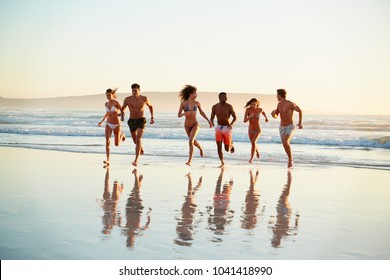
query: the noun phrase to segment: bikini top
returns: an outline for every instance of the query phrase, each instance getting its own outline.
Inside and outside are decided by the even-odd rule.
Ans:
[[[113,105],[111,108],[111,110],[107,105],[106,108],[106,112],[116,112],[117,108]]]
[[[191,110],[191,109],[188,104],[188,100],[187,102],[187,105],[185,107],[185,112],[191,111],[196,111],[195,112],[197,111],[197,107],[198,106],[194,105],[193,110]]]

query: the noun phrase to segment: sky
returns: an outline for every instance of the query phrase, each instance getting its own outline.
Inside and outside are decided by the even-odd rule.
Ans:
[[[289,99],[295,102],[303,109],[327,112],[338,112],[362,114],[390,114],[390,1],[386,0],[271,0],[163,0],[71,0],[63,1],[41,0],[0,0],[0,96],[10,98],[35,98],[85,95],[103,93],[109,87],[119,87],[119,92],[130,92],[131,83],[139,83],[142,91],[162,91],[179,92],[185,84],[195,85],[200,92],[215,92],[276,94],[276,89],[285,88]]]

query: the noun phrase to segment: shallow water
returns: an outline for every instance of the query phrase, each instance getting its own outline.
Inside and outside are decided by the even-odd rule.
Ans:
[[[318,165],[331,165],[365,167],[390,170],[390,116],[319,115],[313,115],[305,114],[303,122],[304,126],[302,130],[296,128],[292,141],[295,162],[308,163]],[[14,147],[73,152],[105,154],[104,125],[98,128],[97,123],[102,117],[102,112],[94,111],[61,111],[17,109],[1,109],[0,114],[0,146],[7,147]],[[183,119],[177,117],[176,113],[166,113],[156,112],[154,125],[147,125],[143,138],[147,154],[158,157],[173,156],[177,158],[186,157],[188,153],[188,138],[183,127]],[[281,145],[279,133],[279,119],[275,120],[271,118],[267,124],[261,117],[262,133],[258,141],[258,146],[262,155],[262,159],[267,162],[283,163],[287,160]],[[247,126],[243,121],[242,112],[237,112],[238,118],[233,130],[233,138],[236,148],[236,154],[229,160],[235,160],[237,165],[248,161],[250,156],[250,145]],[[204,119],[199,116],[200,130],[197,138],[205,150],[207,156],[219,160],[216,152],[214,130],[209,128]],[[110,153],[126,155],[134,152],[134,147],[125,121],[122,127],[127,135],[128,140],[119,147],[112,148]]]
[[[114,155],[110,169],[103,169],[101,165],[102,155],[42,151],[11,148],[0,148],[7,163],[1,162],[4,173],[0,180],[0,259],[195,259],[390,259],[390,243],[387,238],[390,233],[389,184],[390,172],[383,170],[331,166],[327,167],[298,165],[290,172],[283,166],[276,164],[251,165],[230,163],[223,169],[217,167],[215,160],[195,158],[196,162],[191,169],[175,158],[164,157],[158,162],[151,156],[142,156],[142,165],[136,170],[130,166],[130,156]]]

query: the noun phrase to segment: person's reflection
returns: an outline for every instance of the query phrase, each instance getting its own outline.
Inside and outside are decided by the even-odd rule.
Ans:
[[[142,204],[142,200],[140,196],[140,189],[142,184],[143,176],[138,174],[135,168],[132,173],[135,179],[134,183],[134,187],[131,192],[126,205],[126,218],[125,233],[127,237],[127,247],[133,248],[134,246],[136,236],[140,236],[148,227],[151,221],[150,216],[150,208],[146,215],[146,222],[144,226],[141,226],[141,218],[143,211],[144,207]]]
[[[122,192],[124,187],[123,184],[119,184],[116,180],[113,183],[113,189],[110,194],[109,169],[107,166],[105,176],[104,185],[103,200],[102,207],[104,212],[102,218],[103,228],[102,233],[106,235],[110,234],[113,227],[116,225],[120,226],[121,222],[120,213],[117,213],[117,206],[120,195]]]
[[[258,190],[256,188],[256,184],[258,179],[259,173],[257,170],[255,175],[254,175],[252,170],[250,170],[250,184],[249,189],[246,194],[245,201],[245,207],[243,210],[243,214],[241,222],[241,227],[244,229],[249,229],[247,230],[253,229],[256,227],[258,215],[256,212],[259,205],[260,194]]]
[[[292,180],[292,176],[291,171],[288,171],[287,182],[278,201],[276,208],[277,215],[276,218],[276,222],[273,228],[273,237],[271,243],[274,248],[280,247],[282,238],[292,235],[292,231],[297,230],[298,226],[299,215],[296,215],[294,227],[290,227],[290,222],[292,211],[291,207],[288,200],[290,193],[290,189]]]
[[[197,186],[193,188],[192,178],[190,172],[187,176],[188,180],[188,184],[187,195],[185,196],[185,200],[182,206],[181,211],[181,218],[178,219],[178,224],[176,230],[178,237],[175,241],[176,244],[183,246],[191,246],[193,238],[192,238],[194,227],[194,215],[196,211],[197,205],[195,199],[195,195],[198,190],[201,186],[202,182],[202,177],[200,177]]]
[[[209,213],[209,220],[208,218],[209,229],[213,231],[217,235],[223,235],[225,230],[225,226],[231,222],[233,218],[233,211],[229,211],[230,199],[230,193],[233,186],[233,180],[231,179],[228,183],[224,183],[223,187],[221,188],[223,178],[224,168],[225,167],[221,167],[221,171],[217,181],[216,186],[215,193],[213,199],[213,207],[209,207],[208,211]],[[213,240],[218,242],[223,241],[220,239]],[[210,213],[212,208],[214,209],[213,213]]]

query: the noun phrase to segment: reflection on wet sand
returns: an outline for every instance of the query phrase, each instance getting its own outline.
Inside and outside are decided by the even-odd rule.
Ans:
[[[233,180],[231,179],[228,183],[224,183],[222,190],[221,189],[222,182],[223,178],[224,168],[222,167],[217,181],[216,186],[215,192],[213,200],[213,206],[209,206],[208,209],[209,216],[208,221],[208,228],[212,231],[217,235],[223,235],[225,230],[225,226],[229,224],[233,219],[234,210],[229,210],[230,200],[230,193],[233,186]],[[221,242],[223,240],[219,238],[216,238],[211,241],[217,242]],[[213,214],[211,212],[213,208]]]
[[[256,227],[257,221],[259,214],[256,213],[258,207],[260,203],[259,201],[260,199],[260,193],[256,188],[256,184],[258,179],[259,173],[258,169],[255,175],[253,175],[253,171],[251,169],[250,171],[250,184],[249,189],[246,193],[245,202],[245,206],[243,210],[243,214],[241,217],[241,227],[244,229],[249,229],[247,230],[253,229]],[[263,213],[264,211],[264,206],[262,211]]]
[[[143,176],[138,174],[135,168],[132,173],[133,173],[135,181],[134,182],[134,186],[126,204],[126,224],[123,232],[127,236],[127,240],[126,244],[128,248],[133,248],[135,243],[135,236],[141,236],[148,227],[151,221],[150,214],[151,209],[150,208],[146,214],[146,222],[144,226],[141,226],[141,217],[143,213],[144,206],[142,204],[142,200],[140,196],[140,191],[142,183]]]
[[[195,195],[198,190],[201,186],[202,182],[202,177],[200,177],[198,183],[194,189],[193,187],[192,178],[190,173],[187,174],[188,182],[187,194],[181,209],[181,217],[177,219],[178,223],[176,229],[178,237],[174,241],[177,245],[186,246],[191,246],[193,238],[193,231],[195,227],[194,222],[194,217],[197,207],[195,199]]]
[[[289,198],[292,179],[291,171],[288,171],[287,178],[287,182],[278,201],[276,209],[277,214],[276,217],[276,222],[272,228],[273,232],[273,237],[271,242],[272,246],[276,248],[281,246],[281,242],[282,238],[298,234],[295,232],[298,228],[299,215],[297,214],[295,219],[295,223],[293,227],[290,227],[290,221],[292,213],[292,208],[289,203],[288,198]],[[272,221],[269,223],[273,223]]]
[[[123,184],[119,184],[117,180],[114,180],[112,193],[110,193],[109,172],[109,168],[106,168],[106,172],[104,182],[104,187],[103,198],[102,202],[103,214],[102,218],[103,228],[102,233],[106,235],[110,235],[112,228],[116,225],[120,226],[121,222],[121,215],[119,211],[117,211],[117,206],[120,195],[122,192],[124,187]]]

